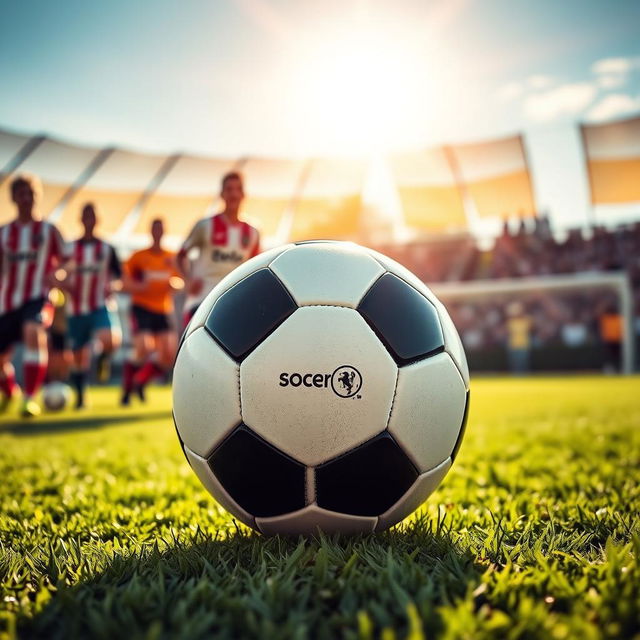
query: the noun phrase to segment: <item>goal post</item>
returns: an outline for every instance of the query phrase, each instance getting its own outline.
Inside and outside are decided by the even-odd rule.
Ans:
[[[633,374],[635,366],[635,341],[633,315],[633,299],[631,285],[627,274],[623,272],[591,273],[586,272],[568,275],[552,275],[513,279],[483,280],[454,283],[453,282],[435,283],[429,286],[443,302],[489,298],[493,295],[507,296],[539,291],[568,292],[603,289],[613,290],[618,298],[623,325],[622,348],[622,373]]]

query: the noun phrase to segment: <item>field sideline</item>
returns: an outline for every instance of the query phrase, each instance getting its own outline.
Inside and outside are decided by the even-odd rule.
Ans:
[[[91,390],[93,409],[81,414],[67,413],[26,423],[0,417],[0,638],[207,638],[408,638],[640,638],[640,378],[575,377],[571,378],[483,379],[472,381],[471,412],[465,441],[450,475],[417,515],[389,533],[354,538],[268,539],[237,525],[205,492],[183,458],[171,421],[169,389],[150,389],[147,407],[116,408],[116,389]]]

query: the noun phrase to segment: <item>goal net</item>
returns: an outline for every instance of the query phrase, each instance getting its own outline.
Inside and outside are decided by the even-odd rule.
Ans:
[[[632,291],[627,275],[622,272],[608,272],[544,276],[527,278],[438,283],[429,286],[447,307],[460,333],[472,368],[476,370],[493,371],[510,369],[515,372],[536,371],[601,370],[631,374],[635,368],[635,350]]]

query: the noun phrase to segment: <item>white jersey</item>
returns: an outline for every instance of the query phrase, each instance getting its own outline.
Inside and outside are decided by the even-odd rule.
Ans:
[[[235,268],[259,253],[259,233],[257,229],[245,222],[230,223],[224,214],[218,214],[199,221],[193,228],[182,247],[181,253],[188,253],[194,249],[198,249],[198,255],[192,261],[192,276],[203,280],[202,290],[196,295],[190,295],[186,302],[186,308],[189,309],[199,304],[218,283]]]
[[[72,242],[70,246],[69,255],[73,262],[70,297],[71,315],[81,315],[90,313],[105,306],[107,301],[109,280],[121,277],[121,269],[114,250],[112,246],[101,240],[95,238],[87,241],[80,239]]]
[[[64,243],[57,229],[49,222],[34,220],[24,223],[15,220],[0,228],[0,315],[13,311],[30,301],[44,298],[48,295],[50,287],[48,279],[58,264],[63,260],[65,248]]]

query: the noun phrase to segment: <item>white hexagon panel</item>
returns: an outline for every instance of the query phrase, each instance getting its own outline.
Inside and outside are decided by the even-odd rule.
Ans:
[[[253,351],[241,364],[240,376],[242,415],[244,423],[270,443],[293,458],[307,465],[316,466],[357,446],[385,429],[395,390],[397,366],[378,338],[355,310],[330,306],[300,307]]]
[[[412,460],[421,473],[431,470],[453,455],[464,422],[467,399],[467,392],[461,375],[448,353],[441,353],[400,369],[395,400],[388,428],[389,432]]]
[[[357,245],[349,243],[325,242],[314,242],[306,244],[302,244],[276,257],[270,265],[271,269],[285,285],[299,306],[319,304],[345,306],[356,308],[363,296],[370,287],[384,272],[384,268],[367,252]]]
[[[203,328],[199,328],[185,340],[178,354],[174,368],[173,385],[173,406],[174,416],[181,439],[190,450],[205,458],[241,420],[240,409],[240,396],[238,384],[239,366],[229,357]]]
[[[442,325],[445,343],[445,349],[449,354],[455,363],[459,370],[467,389],[469,389],[470,377],[468,365],[461,339],[455,326],[446,308],[440,300],[436,300],[435,304]]]
[[[316,534],[320,531],[339,531],[343,534],[354,534],[373,531],[378,519],[376,517],[356,516],[328,511],[319,507],[314,503],[300,510],[281,516],[270,518],[256,518],[256,524],[261,531],[268,535],[280,534],[291,535],[311,535]]]

